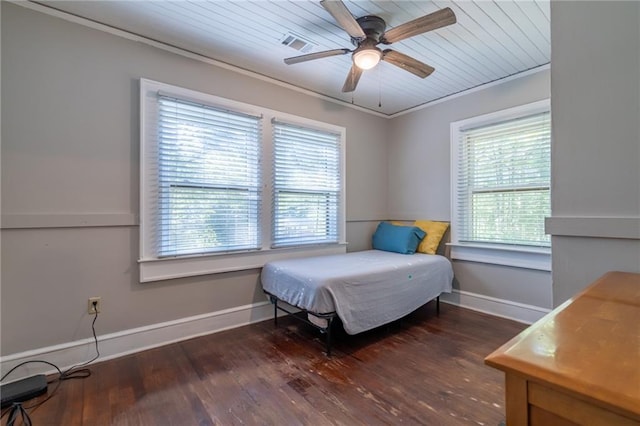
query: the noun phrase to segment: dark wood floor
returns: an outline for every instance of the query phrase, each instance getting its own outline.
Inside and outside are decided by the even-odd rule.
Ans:
[[[524,328],[522,324],[443,304],[437,317],[434,301],[400,321],[353,337],[337,331],[333,355],[329,359],[324,353],[324,339],[316,330],[291,318],[280,319],[278,329],[269,321],[174,344],[93,365],[91,378],[63,381],[55,396],[30,414],[34,425],[205,425],[220,424],[309,425],[402,424],[441,425],[497,425],[504,419],[503,374],[482,364],[484,357]]]

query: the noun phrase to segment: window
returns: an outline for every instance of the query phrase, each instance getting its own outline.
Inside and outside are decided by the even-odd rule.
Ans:
[[[166,96],[158,95],[159,114],[158,119],[158,186],[157,201],[158,227],[151,231],[160,233],[154,239],[158,245],[156,251],[159,257],[259,248],[260,244],[260,133],[261,128],[260,117],[243,114]]]
[[[340,134],[312,129],[275,121],[273,125],[274,155],[274,170],[273,197],[274,201],[273,247],[305,244],[338,242],[339,234],[338,212],[341,193]]]
[[[550,237],[544,232],[544,218],[550,215],[550,148],[551,130],[549,102],[543,101],[532,104],[458,122],[452,124],[452,211],[452,256],[456,258],[548,270],[549,262]]]
[[[236,270],[259,268],[267,261],[282,258],[344,252],[344,185],[343,181],[344,133],[343,128],[224,99],[161,83],[141,79],[141,133],[140,278],[142,282]]]

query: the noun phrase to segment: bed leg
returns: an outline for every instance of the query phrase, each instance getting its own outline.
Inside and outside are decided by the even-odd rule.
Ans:
[[[278,325],[278,312],[277,302],[278,304],[277,298],[273,297],[272,296],[271,300],[274,306],[274,326],[277,327]]]
[[[436,308],[437,314],[439,317],[440,309],[440,300],[439,295],[436,299]]]
[[[332,356],[331,355],[332,336],[331,334],[332,324],[333,318],[332,317],[328,319],[328,322],[326,330],[326,352],[328,357]]]

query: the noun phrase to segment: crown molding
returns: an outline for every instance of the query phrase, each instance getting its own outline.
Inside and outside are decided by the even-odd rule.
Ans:
[[[391,114],[386,114],[363,107],[310,90],[249,70],[203,55],[193,52],[162,42],[123,30],[47,6],[28,0],[4,0],[10,3],[32,10],[117,36],[130,40],[146,44],[153,47],[230,71],[266,82],[300,93],[382,118],[391,119],[436,105],[469,94],[550,69],[550,64],[546,64],[496,80],[473,87],[402,111]]]

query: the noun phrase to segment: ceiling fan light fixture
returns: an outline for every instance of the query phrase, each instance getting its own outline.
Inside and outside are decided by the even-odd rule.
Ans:
[[[377,65],[380,61],[382,57],[382,52],[377,48],[370,48],[368,49],[357,50],[353,55],[353,61],[357,67],[363,70],[367,70],[371,69]]]
[[[347,93],[354,91],[363,72],[374,68],[380,61],[384,61],[421,78],[425,78],[434,72],[434,68],[409,56],[391,49],[382,50],[376,46],[382,44],[387,45],[455,23],[456,19],[454,12],[448,7],[397,26],[387,31],[385,20],[375,15],[368,15],[355,18],[344,4],[343,0],[321,0],[320,4],[334,19],[342,29],[348,33],[356,50],[344,48],[312,53],[284,59],[285,64],[290,65],[317,59],[352,53],[352,64],[348,75],[341,92]]]

